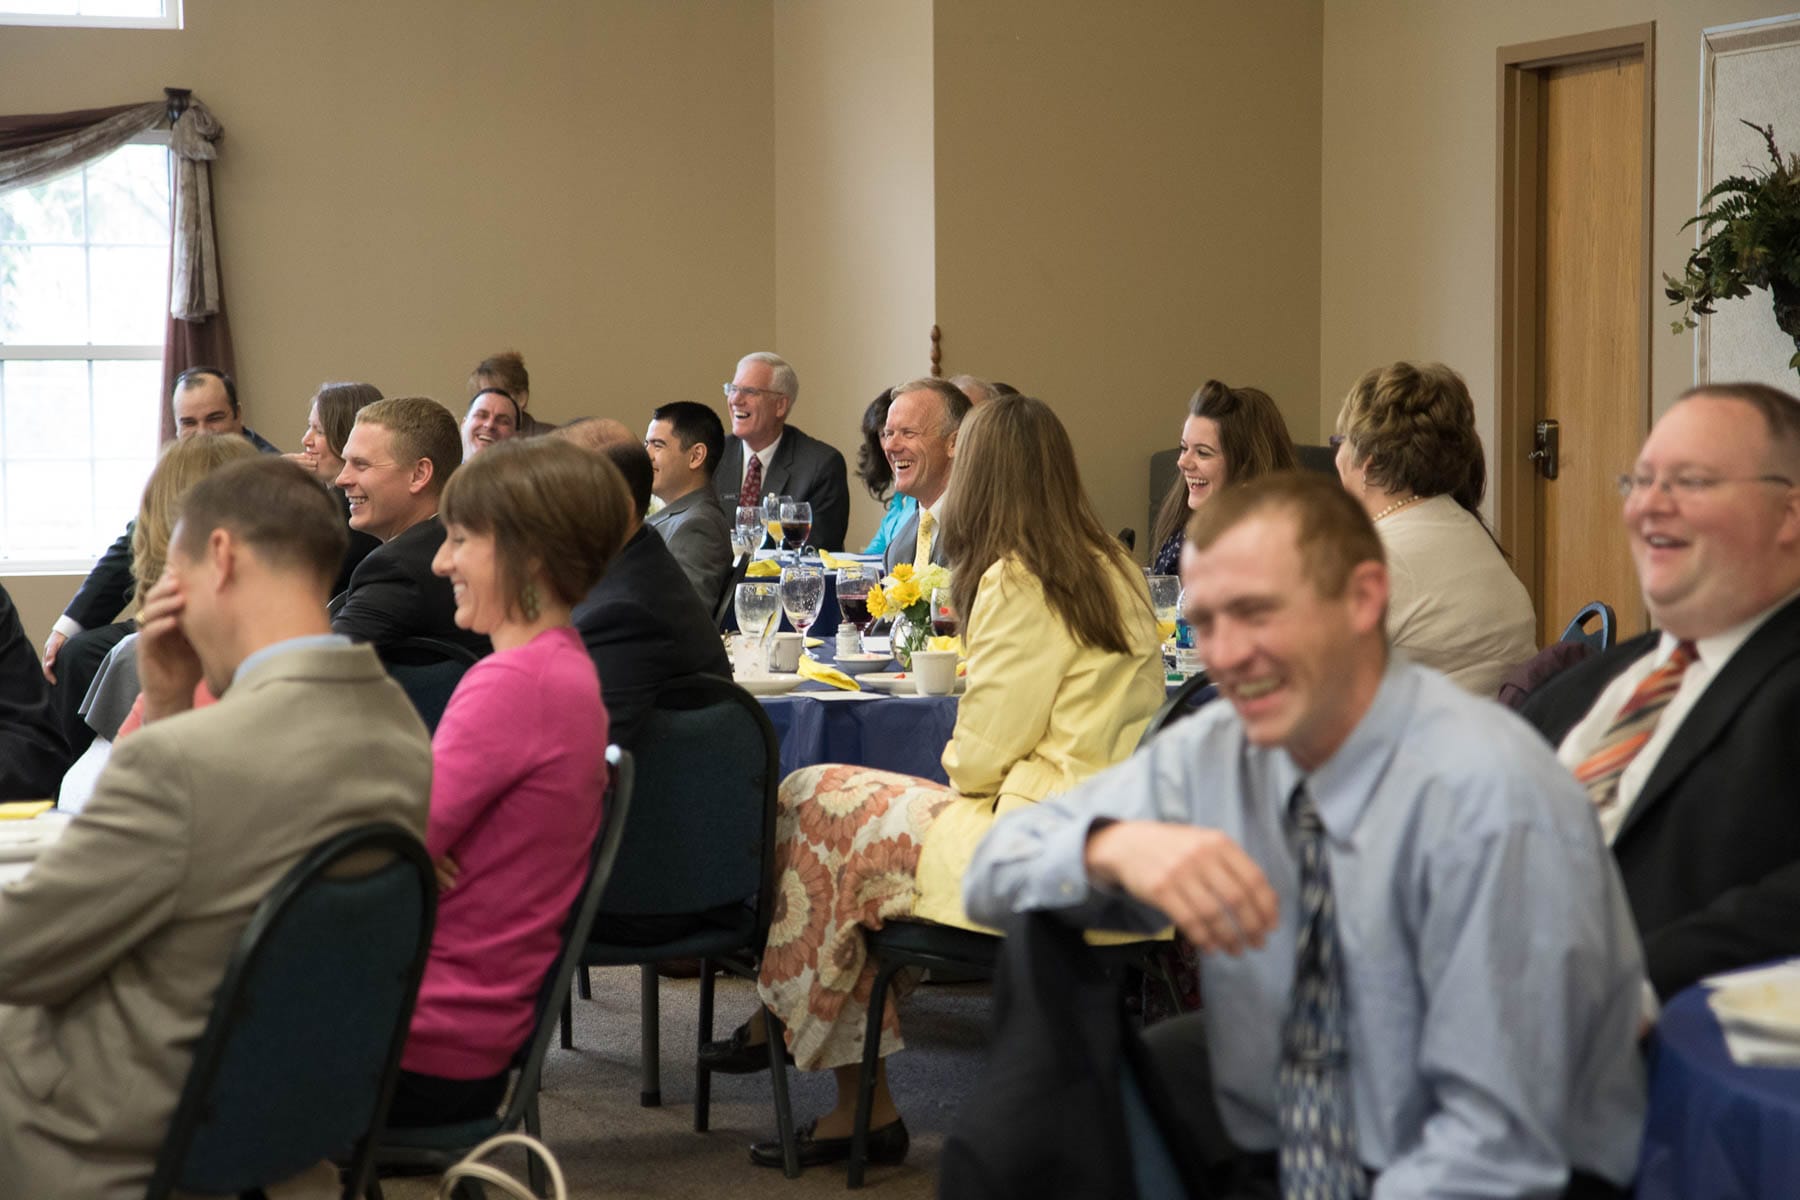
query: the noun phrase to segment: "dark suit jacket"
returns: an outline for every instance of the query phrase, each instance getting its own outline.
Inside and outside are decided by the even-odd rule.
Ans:
[[[657,692],[666,682],[698,673],[730,678],[731,670],[718,629],[660,535],[643,525],[631,537],[581,604],[573,610],[572,619],[598,669],[613,742],[630,749],[638,724]]]
[[[1613,850],[1644,945],[1648,975],[1663,998],[1715,972],[1800,952],[1800,738],[1800,600],[1773,615],[1734,655],[1683,720],[1614,839]],[[1659,635],[1651,632],[1557,675],[1530,698],[1522,714],[1557,745],[1619,673],[1656,646]]]
[[[791,424],[787,425],[763,478],[762,492],[786,495],[813,505],[813,522],[810,539],[812,545],[833,550],[843,549],[850,509],[845,460],[836,448],[811,437]],[[728,435],[713,482],[723,511],[729,519],[735,512],[743,478],[745,451],[743,440]]]
[[[0,585],[0,800],[53,798],[70,760],[66,743],[50,705],[49,690],[36,653],[26,635],[16,609],[4,587]]]
[[[131,537],[136,523],[132,519],[123,533],[102,555],[63,614],[80,624],[85,631],[112,623],[130,602],[135,591],[135,579],[132,573]],[[281,453],[276,447],[247,427],[242,434],[262,453]]]
[[[348,589],[329,604],[333,631],[373,645],[380,651],[406,638],[425,637],[449,641],[483,655],[492,649],[486,637],[459,629],[454,622],[455,603],[450,582],[431,573],[431,562],[446,535],[441,521],[435,516],[410,527],[368,554],[352,572]]]

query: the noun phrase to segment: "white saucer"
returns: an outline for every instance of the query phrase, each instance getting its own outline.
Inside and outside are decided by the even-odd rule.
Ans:
[[[857,682],[864,688],[878,690],[901,696],[917,696],[916,674],[912,672],[881,672],[863,674],[856,677]],[[958,676],[955,692],[961,694],[966,688],[966,677]]]
[[[739,679],[735,681],[749,693],[758,696],[775,696],[790,693],[803,679],[799,674],[788,674],[778,673],[759,678]]]

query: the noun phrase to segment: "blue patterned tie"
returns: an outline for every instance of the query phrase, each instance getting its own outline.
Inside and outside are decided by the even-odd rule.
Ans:
[[[1335,912],[1323,826],[1303,783],[1296,788],[1289,806],[1290,827],[1300,866],[1299,922],[1293,991],[1282,1031],[1282,1052],[1277,1081],[1280,1189],[1283,1200],[1359,1200],[1367,1195],[1367,1181],[1356,1150],[1349,1086],[1346,1017],[1339,961]]]

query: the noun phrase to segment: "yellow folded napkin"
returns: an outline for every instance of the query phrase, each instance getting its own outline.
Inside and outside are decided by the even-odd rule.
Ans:
[[[781,573],[781,565],[774,558],[753,561],[746,570],[746,577],[753,578],[779,577]]]
[[[46,799],[42,800],[16,801],[0,803],[0,820],[18,820],[31,819],[54,808],[54,800]]]
[[[966,657],[966,649],[959,635],[934,635],[927,639],[926,649],[933,651],[955,651],[961,659]]]
[[[844,557],[822,549],[818,551],[821,562],[826,569],[835,570],[848,565],[855,565],[858,560]]]
[[[799,674],[804,678],[814,680],[842,690],[851,691],[861,691],[860,686],[853,678],[839,670],[818,661],[811,656],[803,654],[799,662]]]

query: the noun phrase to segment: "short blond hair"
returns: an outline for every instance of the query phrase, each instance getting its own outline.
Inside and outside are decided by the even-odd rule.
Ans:
[[[421,460],[430,460],[433,468],[431,478],[425,489],[426,494],[438,495],[462,462],[461,431],[454,415],[439,402],[424,396],[405,396],[374,401],[357,412],[355,425],[381,425],[392,435],[392,451],[398,463],[408,469]]]
[[[131,540],[134,607],[141,607],[148,592],[164,571],[168,549],[181,498],[193,485],[227,463],[257,456],[258,450],[246,439],[234,434],[184,438],[166,444],[144,489]]]
[[[1224,534],[1247,519],[1270,512],[1289,513],[1296,521],[1296,545],[1306,574],[1322,598],[1342,597],[1354,568],[1365,562],[1386,563],[1382,544],[1367,510],[1336,480],[1312,471],[1286,470],[1263,475],[1238,486],[1227,487],[1194,512],[1186,528],[1186,542],[1200,552],[1210,548]]]

